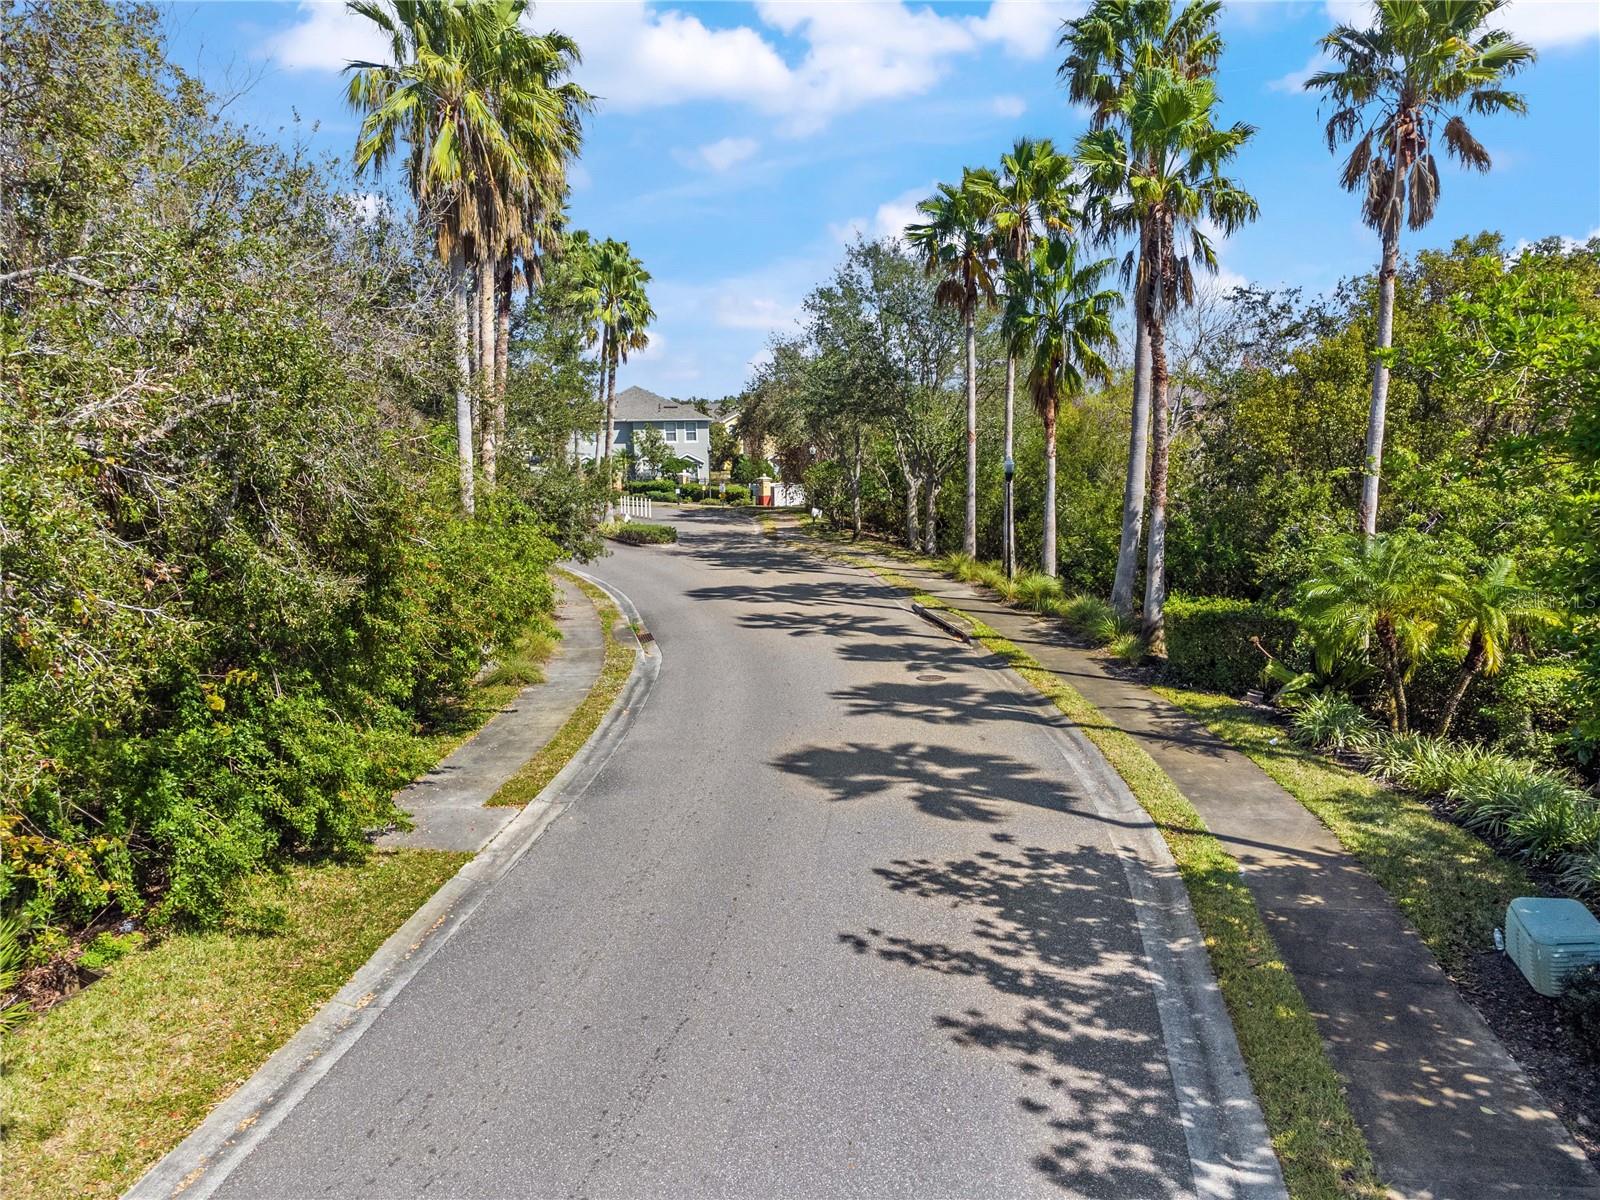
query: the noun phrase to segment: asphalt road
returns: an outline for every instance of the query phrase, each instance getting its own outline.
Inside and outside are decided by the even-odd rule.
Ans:
[[[738,518],[686,513],[677,547],[621,548],[590,569],[634,599],[663,649],[661,675],[613,755],[573,807],[559,817],[363,1035],[222,1183],[218,1196],[1018,1197],[1031,1195],[1162,1198],[1191,1195],[1196,1183],[1145,948],[1111,824],[1095,812],[1042,703],[977,652],[936,632],[872,577],[773,546]]]

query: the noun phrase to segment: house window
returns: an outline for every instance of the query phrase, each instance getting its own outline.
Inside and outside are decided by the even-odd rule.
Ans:
[[[687,442],[694,442],[698,440],[697,426],[692,423],[684,423],[684,440]]]
[[[675,422],[663,422],[664,437],[667,442],[675,442],[677,438],[678,424]]]

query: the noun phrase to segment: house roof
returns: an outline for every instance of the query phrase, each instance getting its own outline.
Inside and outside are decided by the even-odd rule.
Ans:
[[[640,387],[632,386],[618,393],[615,404],[615,420],[622,421],[688,420],[696,421],[710,421],[707,415],[691,405],[665,398]]]

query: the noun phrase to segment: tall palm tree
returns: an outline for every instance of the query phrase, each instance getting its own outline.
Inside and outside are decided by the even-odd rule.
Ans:
[[[1519,580],[1512,558],[1501,555],[1492,560],[1481,574],[1469,579],[1451,575],[1445,579],[1445,594],[1449,612],[1449,632],[1464,656],[1453,685],[1440,712],[1436,732],[1439,737],[1446,736],[1469,685],[1479,676],[1498,673],[1515,638],[1541,626],[1553,626],[1559,621],[1556,613],[1548,607],[1539,593]]]
[[[1056,428],[1060,402],[1080,395],[1086,381],[1110,376],[1104,352],[1117,344],[1111,314],[1123,299],[1120,293],[1099,286],[1113,262],[1109,258],[1079,265],[1076,244],[1060,236],[1038,241],[1025,261],[1013,264],[1007,274],[1004,324],[1009,352],[1027,364],[1026,386],[1044,425],[1046,464],[1041,571],[1053,577],[1057,571],[1056,516]]]
[[[1226,236],[1257,215],[1257,201],[1220,171],[1255,132],[1242,122],[1220,130],[1213,121],[1217,98],[1213,82],[1206,76],[1189,77],[1166,66],[1141,68],[1119,102],[1129,136],[1109,127],[1088,132],[1079,142],[1078,157],[1112,227],[1139,230],[1141,301],[1150,348],[1151,432],[1150,510],[1142,632],[1154,656],[1164,656],[1165,538],[1170,433],[1165,318],[1176,306],[1193,302],[1195,267],[1216,271],[1215,250],[1199,223],[1207,220]]]
[[[1125,145],[1131,148],[1123,105],[1138,70],[1163,65],[1190,78],[1213,72],[1223,44],[1215,28],[1221,0],[1189,0],[1180,8],[1170,0],[1096,0],[1082,17],[1065,25],[1058,46],[1067,52],[1057,72],[1072,101],[1089,108],[1091,128],[1098,130],[1114,123],[1124,129]],[[1132,613],[1141,544],[1150,430],[1149,337],[1144,318],[1145,266],[1145,228],[1122,228],[1107,219],[1099,232],[1108,240],[1132,234],[1137,245],[1124,262],[1124,282],[1132,282],[1135,334],[1133,392],[1119,550],[1111,598],[1114,609],[1125,615]],[[1110,212],[1103,205],[1098,211],[1105,218]]]
[[[1368,537],[1375,533],[1384,439],[1401,222],[1416,231],[1434,216],[1441,182],[1433,149],[1436,129],[1448,152],[1466,166],[1486,173],[1492,165],[1488,152],[1473,136],[1460,110],[1483,115],[1526,111],[1525,98],[1504,88],[1508,79],[1535,59],[1534,50],[1503,31],[1482,28],[1505,0],[1375,0],[1375,23],[1365,31],[1341,24],[1321,40],[1339,66],[1309,76],[1305,87],[1321,92],[1336,107],[1325,127],[1330,152],[1346,141],[1353,144],[1340,179],[1345,190],[1362,193],[1362,219],[1382,237],[1376,340],[1363,469],[1360,528]]]
[[[485,483],[494,484],[499,441],[505,432],[504,376],[508,346],[512,284],[520,276],[530,279],[537,273],[537,255],[555,249],[567,191],[566,169],[581,147],[583,117],[592,107],[592,96],[567,78],[582,58],[574,41],[556,31],[531,37],[519,25],[529,6],[526,0],[492,0],[495,18],[487,23],[482,56],[497,110],[526,170],[526,176],[502,180],[486,176],[482,203],[484,236],[478,240],[479,356],[480,389],[487,400],[482,428],[482,467]]]
[[[1000,244],[1006,270],[1027,262],[1036,237],[1073,232],[1079,216],[1073,206],[1072,162],[1069,156],[1058,153],[1050,139],[1022,139],[1016,141],[1011,152],[1003,155],[998,177],[977,177],[972,185],[981,191],[994,178],[994,188],[983,198],[989,209],[995,234]],[[1014,457],[1014,419],[1017,355],[1008,351],[1004,416],[1004,459],[1009,463]],[[1008,572],[1015,568],[1015,524],[1011,490],[1007,482],[1002,536],[1003,556]]]
[[[1417,663],[1436,639],[1441,620],[1447,613],[1447,581],[1427,540],[1413,531],[1397,531],[1391,534],[1339,541],[1330,550],[1316,575],[1300,587],[1295,608],[1301,621],[1318,643],[1319,651],[1330,658],[1346,653],[1375,654],[1390,695],[1392,728],[1399,733],[1409,730],[1409,711],[1405,686]]]
[[[474,509],[474,474],[471,351],[468,339],[468,253],[484,234],[482,203],[489,180],[516,182],[527,178],[526,165],[496,105],[496,68],[485,53],[495,36],[493,25],[503,19],[497,7],[463,0],[352,0],[351,9],[370,20],[388,37],[392,62],[352,61],[347,100],[353,108],[365,114],[355,149],[356,170],[380,172],[403,142],[406,147],[404,166],[407,184],[419,209],[436,221],[439,256],[450,265],[458,370],[456,410],[461,501],[469,515]]]
[[[965,169],[961,185],[940,184],[937,193],[917,206],[928,221],[906,227],[906,236],[911,245],[922,252],[928,273],[940,280],[935,292],[936,302],[960,310],[966,331],[966,487],[963,553],[976,557],[977,495],[976,316],[979,303],[994,304],[999,270],[992,224],[992,197],[997,182],[991,171]]]
[[[602,451],[602,469],[614,488],[615,480],[611,449],[615,430],[615,387],[618,364],[626,361],[629,353],[648,346],[648,327],[655,317],[645,290],[651,277],[626,243],[608,239],[589,247],[578,301],[591,315],[600,348],[601,380],[605,412]],[[612,501],[608,493],[607,517],[612,513]]]

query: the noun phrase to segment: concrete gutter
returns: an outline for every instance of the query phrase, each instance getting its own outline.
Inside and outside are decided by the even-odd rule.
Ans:
[[[190,1134],[124,1193],[125,1200],[149,1200],[180,1196],[187,1200],[206,1200],[263,1138],[270,1133],[373,1024],[423,966],[475,911],[495,883],[508,872],[559,815],[578,801],[609,759],[651,691],[661,666],[661,651],[652,639],[649,649],[641,641],[630,677],[592,736],[537,797],[416,911],[314,1016]],[[631,600],[607,584],[569,566],[568,571],[601,589],[614,601],[634,630],[643,630],[643,621]]]

